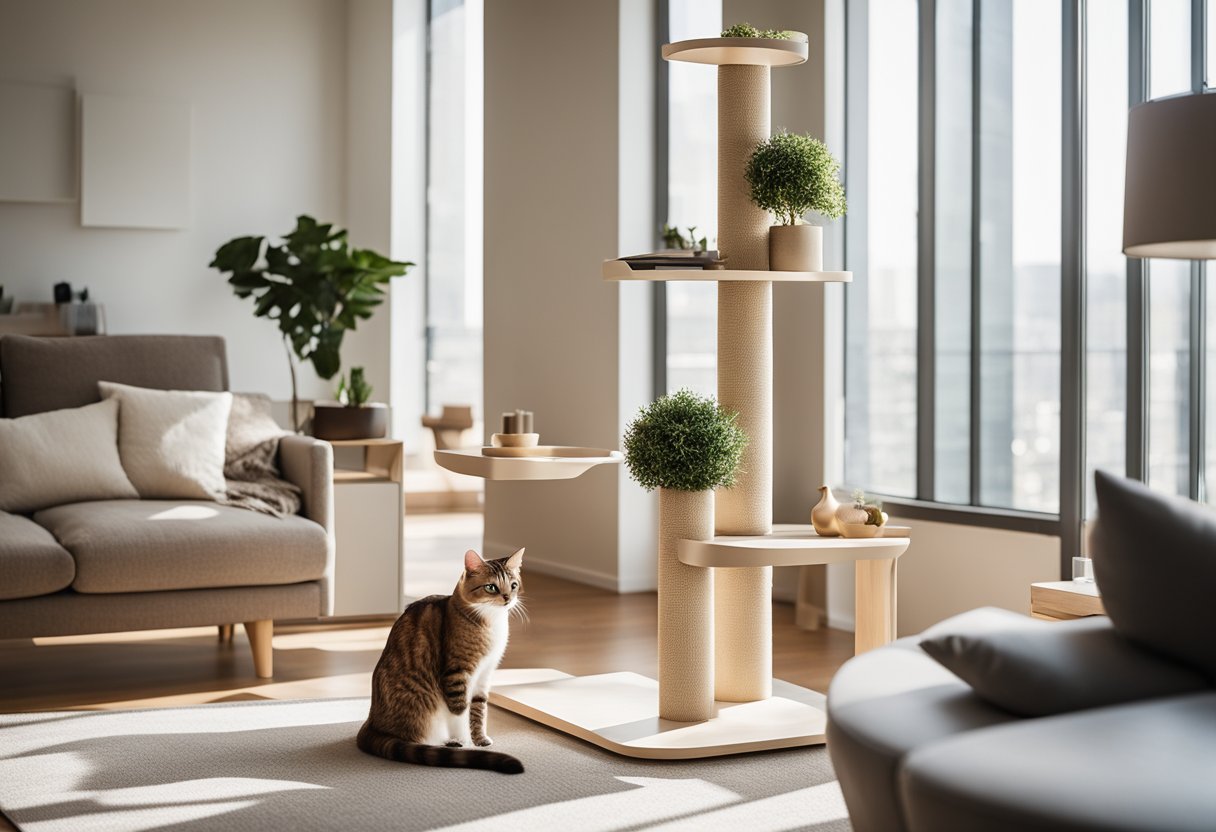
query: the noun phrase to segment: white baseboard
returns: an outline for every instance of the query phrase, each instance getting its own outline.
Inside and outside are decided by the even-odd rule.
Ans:
[[[852,616],[834,616],[829,613],[827,623],[828,628],[851,632],[855,632],[855,618]]]
[[[629,591],[621,588],[617,576],[598,571],[569,565],[565,563],[526,557],[526,570],[557,577],[615,592]]]

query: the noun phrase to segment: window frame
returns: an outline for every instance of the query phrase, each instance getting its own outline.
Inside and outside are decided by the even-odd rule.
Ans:
[[[902,517],[1057,536],[1061,541],[1060,575],[1071,574],[1071,557],[1082,552],[1086,491],[1086,322],[1087,310],[1086,215],[1086,0],[1062,0],[1061,243],[1061,295],[1059,512],[1052,514],[988,506],[980,504],[979,337],[978,200],[972,199],[972,235],[970,504],[947,503],[935,500],[936,426],[936,128],[937,0],[918,0],[918,149],[917,356],[916,497],[884,496],[885,507]],[[1127,257],[1127,337],[1126,476],[1144,481],[1148,475],[1149,262]],[[1204,262],[1191,261],[1189,452],[1190,498],[1203,501],[1207,495],[1206,480],[1207,291]],[[1128,77],[1126,81],[1129,107],[1146,100],[1149,87],[1150,0],[1128,0]],[[1205,91],[1207,0],[1190,0],[1191,28],[1190,58],[1192,93]],[[868,56],[868,39],[854,35],[858,14],[863,32],[870,2],[849,3],[846,13],[846,48],[848,55],[849,77]],[[867,165],[865,141],[846,122],[848,173]],[[865,236],[865,216],[848,216],[845,236]],[[977,185],[978,111],[973,106],[973,190]],[[974,98],[978,93],[979,54],[973,45],[971,82]],[[858,262],[857,252],[847,248],[847,268]],[[981,0],[973,0],[973,21],[979,21]]]

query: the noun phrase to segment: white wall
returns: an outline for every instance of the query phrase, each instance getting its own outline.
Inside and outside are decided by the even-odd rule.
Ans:
[[[0,283],[20,300],[50,301],[51,284],[65,279],[104,304],[111,333],[217,333],[227,338],[232,388],[287,398],[291,393],[285,355],[274,323],[253,318],[251,302],[237,300],[219,273],[206,268],[218,246],[232,237],[247,234],[279,235],[290,230],[299,212],[343,223],[346,216],[345,171],[347,4],[341,0],[0,0],[0,80],[60,85],[86,92],[189,100],[193,109],[191,227],[181,231],[81,228],[78,204],[0,203]],[[301,374],[303,396],[328,396],[333,389],[306,369]]]
[[[647,182],[623,190],[624,176],[637,183],[640,146],[623,135],[631,118],[649,135],[643,68],[654,60],[652,49],[629,48],[642,24],[621,28],[621,14],[638,23],[652,13],[647,2],[568,3],[561,0],[497,0],[485,4],[485,398],[487,433],[492,432],[503,410],[533,409],[542,443],[619,448],[623,414],[633,412],[638,389],[648,389],[646,354],[630,347],[649,338],[649,321],[633,294],[600,279],[601,261],[618,256],[637,231],[628,214],[648,211],[652,191]],[[653,500],[636,492],[620,466],[601,466],[577,479],[563,481],[486,483],[486,547],[492,556],[524,544],[531,568],[615,589],[639,589],[630,582],[643,578],[653,586]],[[638,61],[623,71],[623,61]]]

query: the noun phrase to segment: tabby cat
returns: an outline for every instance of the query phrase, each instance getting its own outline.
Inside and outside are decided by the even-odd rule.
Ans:
[[[357,735],[357,745],[363,752],[396,761],[436,766],[481,768],[506,773],[523,773],[522,762],[507,754],[463,747],[471,743],[484,748],[492,742],[485,732],[490,677],[504,654],[508,638],[508,617],[518,608],[523,552],[522,548],[507,558],[485,561],[472,549],[465,553],[463,574],[451,596],[433,595],[410,604],[395,624],[373,674],[370,714]]]

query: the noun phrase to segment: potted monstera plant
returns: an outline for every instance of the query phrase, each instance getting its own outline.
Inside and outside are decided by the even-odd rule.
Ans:
[[[822,272],[822,227],[805,223],[804,216],[811,211],[829,220],[844,216],[847,207],[844,189],[838,178],[839,164],[822,142],[808,135],[779,132],[757,146],[746,166],[745,177],[750,186],[751,199],[757,206],[770,212],[780,223],[769,229],[769,269],[776,271]]]
[[[675,599],[660,609],[660,717],[680,721],[706,720],[713,715],[713,667],[701,646],[712,641],[712,571],[680,563],[677,552],[680,539],[703,540],[713,537],[714,517],[714,489],[732,487],[748,437],[736,421],[736,414],[725,411],[716,401],[682,390],[645,406],[628,426],[623,442],[626,463],[633,479],[647,491],[659,489],[659,541],[658,574],[660,599]]]
[[[305,215],[297,218],[297,227],[276,246],[260,236],[237,237],[221,246],[209,266],[229,275],[228,281],[239,298],[253,298],[255,315],[276,321],[282,336],[291,372],[293,428],[301,430],[296,371],[296,360],[311,363],[320,379],[332,379],[341,367],[340,351],[345,333],[356,330],[359,321],[368,319],[384,299],[385,288],[393,277],[406,274],[414,263],[392,260],[371,250],[350,248],[346,232]],[[378,421],[358,408],[316,404],[313,434],[322,439],[383,437],[387,428],[386,408],[381,407]],[[367,435],[350,437],[350,421],[367,420]],[[370,392],[359,371],[361,407]],[[328,426],[341,425],[340,435],[325,435]],[[326,409],[349,412],[336,415],[322,412]],[[353,373],[348,389],[356,384]]]

